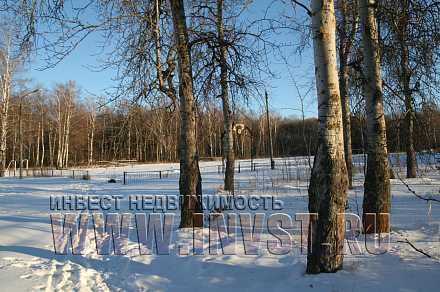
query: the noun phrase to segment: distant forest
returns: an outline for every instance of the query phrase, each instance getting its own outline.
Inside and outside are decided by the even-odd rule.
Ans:
[[[119,160],[135,160],[141,162],[178,162],[178,157],[179,113],[170,107],[161,107],[150,104],[134,105],[127,101],[97,108],[96,103],[83,98],[74,82],[56,85],[53,90],[40,91],[25,98],[15,96],[11,99],[9,121],[7,161],[18,160],[19,151],[20,117],[22,122],[23,159],[28,159],[30,167],[63,167],[95,164],[99,162]],[[312,155],[316,152],[319,124],[317,118],[308,118],[282,117],[273,111],[270,116],[274,155],[279,157]],[[237,158],[269,157],[269,141],[265,113],[236,110],[234,117],[234,148]],[[212,103],[199,108],[197,118],[197,145],[200,158],[223,157],[222,145],[223,121],[221,107]],[[440,148],[440,112],[436,104],[423,104],[417,112],[414,126],[415,146],[416,152]],[[390,152],[404,152],[406,132],[404,125],[404,115],[400,113],[386,115],[388,148]],[[351,120],[353,153],[364,153],[366,148],[366,123],[364,114],[353,113]],[[20,116],[20,103],[22,104]]]

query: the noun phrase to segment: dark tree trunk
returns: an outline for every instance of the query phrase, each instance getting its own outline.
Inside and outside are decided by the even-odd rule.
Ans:
[[[351,190],[353,187],[353,172],[352,151],[351,128],[351,121],[350,104],[347,87],[348,87],[348,73],[347,66],[346,62],[343,66],[341,63],[341,75],[340,82],[342,114],[343,125],[344,147],[344,154],[346,163],[348,178],[348,186]]]
[[[202,213],[201,198],[202,194],[201,177],[199,167],[198,156],[196,144],[196,106],[193,94],[193,86],[192,67],[189,48],[185,13],[183,0],[170,0],[171,7],[173,18],[174,32],[177,48],[179,71],[179,91],[181,122],[180,133],[180,143],[179,147],[180,157],[180,169],[179,190],[183,200],[181,207],[181,220],[180,227],[182,228],[195,226],[199,227],[203,226],[203,222],[198,215],[197,220],[193,220],[193,213]]]
[[[415,114],[412,102],[412,96],[409,90],[409,94],[405,94],[405,102],[406,114],[405,118],[406,128],[406,134],[407,134],[406,138],[407,170],[407,178],[417,178],[417,169],[416,152],[414,146],[414,118]]]
[[[339,33],[339,64],[340,62],[339,71],[339,85],[341,97],[342,114],[344,139],[344,152],[347,169],[349,188],[352,189],[352,180],[353,175],[352,170],[352,151],[351,128],[351,121],[350,100],[348,91],[349,86],[348,58],[354,39],[357,25],[357,17],[356,6],[351,8],[347,5],[347,0],[339,0],[339,8],[341,12],[341,21]],[[352,18],[351,29],[350,28],[349,18],[350,14],[349,11],[351,11]]]
[[[389,223],[388,218],[384,216],[380,216],[380,213],[390,213],[390,187],[387,148],[385,118],[383,104],[383,99],[382,82],[380,61],[378,39],[378,33],[375,12],[376,5],[369,0],[361,0],[360,5],[360,12],[362,28],[362,38],[365,72],[365,79],[364,89],[366,101],[367,115],[367,151],[368,155],[367,166],[367,172],[365,177],[364,188],[363,213],[364,219],[364,233],[375,233],[373,217],[365,215],[369,213],[376,214],[377,218],[376,225],[376,231],[381,233],[389,231]]]
[[[406,141],[405,145],[407,157],[407,178],[415,178],[417,175],[417,169],[416,154],[414,146],[414,119],[415,115],[413,105],[412,91],[410,86],[411,74],[411,70],[409,67],[409,52],[406,40],[409,36],[407,34],[409,2],[409,0],[402,0],[402,12],[400,30],[398,33],[400,43],[401,59],[401,73],[402,71],[401,79],[405,101],[405,112]]]
[[[224,185],[224,190],[234,192],[234,169],[235,163],[233,131],[232,111],[231,109],[229,97],[228,74],[228,66],[227,62],[228,52],[227,47],[225,44],[225,40],[223,18],[223,0],[217,0],[217,28],[218,40],[220,48],[220,54],[219,58],[220,64],[220,74],[221,96],[222,101],[224,125],[223,146],[223,151],[226,162]]]

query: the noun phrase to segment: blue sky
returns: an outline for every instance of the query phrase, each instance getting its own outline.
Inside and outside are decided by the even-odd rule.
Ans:
[[[292,52],[286,50],[284,53],[286,56],[286,60],[282,60],[277,57],[270,57],[271,69],[278,77],[267,81],[271,85],[267,88],[270,98],[271,110],[279,113],[284,116],[300,116],[301,103],[293,79],[297,84],[302,95],[309,91],[304,103],[304,107],[306,116],[317,116],[317,109],[314,86],[310,92],[314,76],[313,55],[311,48],[306,48],[300,55],[294,53],[294,48],[289,48]],[[79,47],[75,50],[60,63],[56,67],[48,69],[42,71],[38,69],[42,66],[43,62],[35,55],[32,61],[25,76],[32,79],[33,83],[40,84],[50,88],[56,83],[65,82],[69,80],[75,80],[82,90],[84,96],[90,93],[94,95],[100,96],[104,95],[105,90],[115,85],[111,78],[114,76],[114,71],[110,70],[99,72],[94,71],[90,69],[99,65],[99,55],[100,50],[97,46],[100,39],[99,35],[92,34],[82,42]],[[297,36],[287,33],[279,36],[279,42],[292,42]],[[264,1],[257,1],[257,3],[253,8],[252,13],[260,13],[264,10],[263,5]],[[287,59],[288,65],[284,64]],[[259,105],[254,104],[254,107]]]

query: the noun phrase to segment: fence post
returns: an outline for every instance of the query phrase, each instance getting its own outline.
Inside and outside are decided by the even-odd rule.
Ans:
[[[72,179],[75,179],[75,170],[72,170]]]
[[[239,161],[238,169],[238,173],[242,172],[241,171],[241,166]]]
[[[159,178],[162,179],[162,171],[159,171]]]
[[[126,172],[123,172],[123,183],[125,186],[126,182]]]

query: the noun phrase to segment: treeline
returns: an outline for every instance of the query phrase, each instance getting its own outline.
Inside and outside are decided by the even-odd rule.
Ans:
[[[12,167],[11,161],[19,161],[20,141],[20,118],[23,124],[21,129],[23,157],[31,167],[47,167],[62,168],[73,166],[93,165],[112,161],[129,160],[139,162],[179,162],[178,142],[180,128],[179,113],[171,108],[159,107],[149,104],[132,104],[127,101],[105,106],[97,106],[95,100],[83,98],[75,83],[71,82],[57,85],[51,90],[40,90],[36,93],[22,99],[19,94],[11,98],[7,143],[8,147],[7,156],[8,167]],[[318,120],[314,118],[286,118],[272,112],[270,119],[273,136],[273,154],[278,157],[314,155],[318,141]],[[269,156],[269,140],[266,119],[264,113],[244,113],[237,113],[234,119],[234,151],[239,159]],[[223,129],[222,111],[220,106],[211,105],[198,110],[197,137],[197,145],[201,158],[219,158],[224,156],[222,145]],[[427,104],[417,111],[414,133],[416,151],[438,149],[440,138],[440,112],[436,104]],[[388,147],[390,152],[405,152],[405,141],[407,134],[404,125],[404,113],[386,116]],[[351,118],[353,153],[366,153],[366,125],[365,116],[354,114]],[[243,124],[248,130],[238,130]]]

